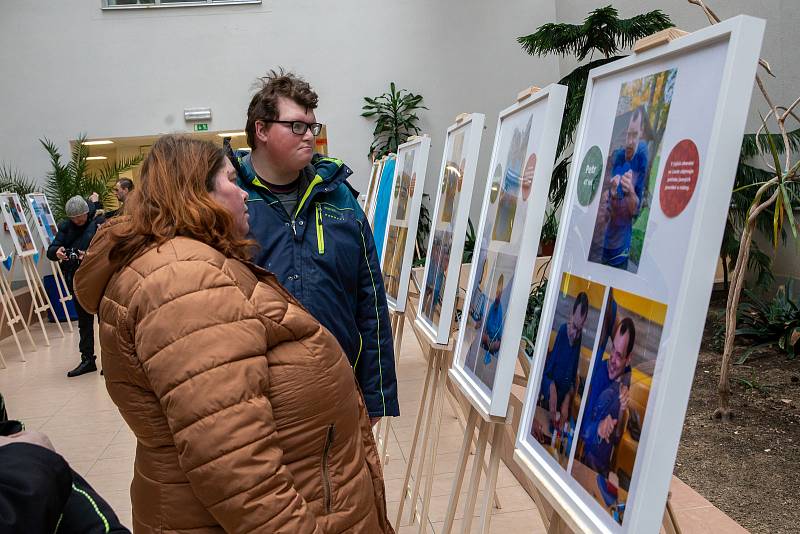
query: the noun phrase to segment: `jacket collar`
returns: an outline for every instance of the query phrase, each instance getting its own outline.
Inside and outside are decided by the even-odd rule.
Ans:
[[[303,169],[305,183],[307,188],[317,188],[331,191],[347,180],[352,173],[351,169],[340,160],[314,153],[311,163]],[[269,191],[267,184],[259,178],[252,164],[250,153],[240,151],[236,153],[239,166],[240,176],[243,182],[252,187],[265,191]],[[310,193],[310,191],[302,191],[300,195]]]

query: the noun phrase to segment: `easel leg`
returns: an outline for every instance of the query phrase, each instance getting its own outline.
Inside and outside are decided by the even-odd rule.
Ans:
[[[424,416],[426,404],[431,382],[434,372],[433,359],[429,358],[427,371],[422,395],[417,415],[414,433],[411,447],[407,462],[406,471],[402,488],[403,490],[395,524],[396,529],[400,528],[404,506],[406,499],[409,495],[410,490],[409,486],[414,458],[417,448]],[[414,517],[414,511],[417,505],[412,500],[412,524]]]
[[[470,477],[470,484],[467,496],[462,523],[462,533],[467,534],[471,531],[472,522],[482,473],[482,460],[484,457],[487,443],[489,424],[485,421],[479,420],[479,433],[478,442],[476,448],[476,456],[473,462]]]
[[[441,427],[444,404],[444,398],[446,395],[446,388],[447,372],[444,354],[439,350],[438,364],[440,368],[439,375],[439,381],[437,387],[439,391],[436,401],[434,428],[434,434],[429,455],[430,459],[430,473],[426,481],[425,491],[423,497],[423,504],[420,523],[419,534],[425,534],[428,524],[429,508],[435,471]]]
[[[402,345],[402,339],[405,320],[405,313],[393,313],[394,324],[392,326],[392,330],[394,337],[394,345],[395,363],[399,363],[399,356]],[[391,417],[384,417],[382,420],[383,425],[382,432],[382,444],[381,459],[384,466],[388,464],[390,458],[387,452],[389,437],[389,431],[391,427]]]
[[[4,309],[8,318],[8,323],[18,348],[23,361],[26,361],[21,346],[17,332],[14,326],[20,322],[27,335],[33,350],[37,350],[37,346],[34,342],[27,324],[22,317],[21,310],[15,298],[9,281],[4,274],[0,273],[0,291],[3,296],[3,301]]]
[[[49,312],[52,316],[59,330],[62,338],[64,336],[64,332],[60,322],[58,321],[53,307],[48,295],[42,279],[34,262],[32,256],[29,259],[29,267],[33,276],[33,280],[38,290],[41,306],[41,312]]]
[[[443,533],[448,534],[451,532],[455,516],[456,510],[459,500],[469,455],[471,450],[474,432],[478,416],[477,412],[474,408],[470,406],[467,418],[466,428],[460,452],[455,475],[442,531]]]
[[[40,303],[38,289],[32,277],[29,265],[30,259],[29,257],[24,257],[22,261],[23,268],[26,280],[31,296],[31,309],[35,312],[42,331],[46,346],[50,346],[49,338],[47,334],[45,326],[41,316]]]
[[[411,498],[412,510],[412,525],[417,515],[417,500],[422,479],[425,475],[426,459],[426,453],[431,435],[433,415],[435,406],[438,398],[441,393],[438,388],[438,384],[440,379],[441,367],[440,363],[441,353],[438,349],[432,349],[429,358],[429,365],[434,366],[434,371],[432,383],[433,388],[428,403],[428,407],[423,435],[421,452]],[[420,521],[427,521],[427,518],[420,517]]]
[[[504,423],[494,423],[493,428],[492,445],[486,484],[484,494],[484,500],[481,515],[481,523],[480,534],[488,534],[491,520],[492,508],[492,500],[495,495],[500,459],[500,444],[504,427]]]
[[[0,300],[2,300],[2,304],[3,310],[0,316],[0,324],[2,324],[2,319],[6,320],[19,351],[22,361],[26,361],[16,330],[15,325],[17,321],[17,317],[14,313],[14,309],[10,299],[13,299],[13,295],[8,293],[5,283],[5,277],[0,273]]]
[[[677,522],[674,510],[671,504],[671,491],[668,495],[666,506],[665,513],[663,520],[663,527],[666,534],[681,534],[681,530]]]
[[[59,264],[51,261],[50,264],[58,292],[61,305],[64,313],[65,319],[71,332],[74,332],[74,328],[70,316],[66,302],[73,299],[67,287],[65,278]]]

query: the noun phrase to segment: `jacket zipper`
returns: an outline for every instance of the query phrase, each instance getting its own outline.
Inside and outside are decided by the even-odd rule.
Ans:
[[[325,251],[324,242],[323,219],[321,206],[318,203],[316,206],[316,224],[318,247],[318,254],[323,255]]]
[[[331,513],[331,508],[332,495],[329,468],[329,456],[335,435],[335,425],[330,425],[327,430],[325,443],[323,451],[322,468],[323,496],[323,500],[325,513]]]

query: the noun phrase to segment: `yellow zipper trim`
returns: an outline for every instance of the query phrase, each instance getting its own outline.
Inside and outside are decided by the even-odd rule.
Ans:
[[[323,178],[318,175],[317,174],[308,187],[302,198],[298,204],[294,215],[294,219],[299,214],[306,200],[307,200],[315,186],[323,182]]]
[[[322,215],[322,210],[321,206],[317,203],[316,210],[316,226],[318,246],[318,254],[323,255],[325,250],[324,245],[324,237]]]

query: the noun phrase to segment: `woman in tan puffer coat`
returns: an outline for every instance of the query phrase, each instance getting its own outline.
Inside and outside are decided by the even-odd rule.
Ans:
[[[299,305],[270,274],[246,262],[252,244],[244,240],[248,227],[244,193],[236,184],[236,174],[224,154],[210,143],[167,135],[154,144],[142,168],[141,186],[126,203],[127,216],[110,222],[98,232],[74,280],[78,302],[93,314],[99,310],[102,357],[107,389],[138,440],[131,493],[135,533],[381,533],[393,533],[386,516],[385,489],[369,422],[351,367],[333,336]]]

